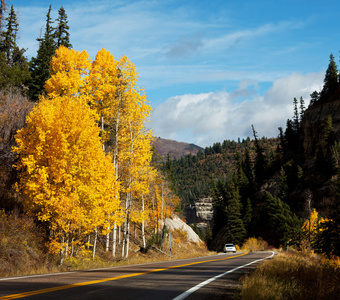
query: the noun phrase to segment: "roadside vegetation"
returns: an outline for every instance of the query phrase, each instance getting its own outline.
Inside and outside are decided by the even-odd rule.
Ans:
[[[170,255],[170,245],[169,232],[165,233],[164,237],[162,241],[150,232],[148,232],[148,243],[149,249],[145,252],[141,251],[139,238],[132,239],[130,247],[131,251],[129,258],[125,258],[118,254],[114,260],[111,253],[105,251],[105,246],[106,242],[104,238],[98,239],[97,250],[97,254],[93,259],[92,247],[83,248],[72,256],[68,256],[60,266],[59,256],[51,254],[47,251],[46,242],[46,235],[42,226],[36,224],[32,218],[24,215],[20,215],[16,212],[8,214],[0,210],[0,277],[6,277],[26,275],[50,273],[98,268],[133,264],[137,264],[178,259],[210,255],[215,254],[207,250],[205,243],[194,243],[188,240],[187,233],[183,230],[177,229],[171,231],[171,258]],[[121,254],[122,239],[117,241],[117,248]],[[136,228],[136,237],[140,236],[141,232],[140,228]],[[190,247],[190,251],[186,250]]]
[[[258,266],[250,275],[246,275],[242,281],[242,286],[240,294],[240,299],[244,300],[259,299],[273,299],[277,300],[290,299],[298,300],[299,299],[339,299],[340,291],[340,262],[339,258],[327,258],[323,256],[311,256],[297,252],[290,252],[288,253],[281,253],[277,255],[272,259],[265,262]]]

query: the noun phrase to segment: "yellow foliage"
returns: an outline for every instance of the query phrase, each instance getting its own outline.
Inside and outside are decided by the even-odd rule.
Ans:
[[[55,238],[50,243],[51,252],[56,252],[78,244],[82,236],[98,230],[102,234],[106,234],[115,226],[119,226],[127,220],[143,224],[147,221],[153,225],[171,215],[179,201],[171,192],[151,165],[152,153],[152,131],[144,129],[152,110],[143,91],[136,86],[138,76],[134,64],[124,55],[118,61],[105,49],[98,51],[95,60],[91,61],[86,51],[77,51],[61,46],[56,52],[50,63],[51,78],[44,84],[49,98],[41,98],[38,104],[27,118],[26,127],[19,131],[16,137],[17,146],[14,150],[19,158],[16,168],[21,171],[20,178],[20,187],[27,199],[24,204],[26,211],[42,221],[49,222]],[[111,153],[104,154],[102,143],[110,140]]]
[[[302,228],[305,234],[304,238],[301,241],[301,248],[302,252],[309,252],[310,255],[314,255],[313,249],[312,251],[310,243],[314,241],[317,237],[318,233],[322,231],[321,224],[329,220],[327,219],[321,218],[316,210],[317,209],[313,209],[311,213],[309,218],[305,220],[304,224],[303,224]]]
[[[260,238],[258,239],[254,237],[249,237],[242,246],[242,250],[249,251],[263,251],[268,249],[268,243]]]
[[[111,157],[103,153],[99,136],[99,129],[96,123],[97,117],[84,101],[78,97],[60,96],[55,96],[51,99],[42,98],[26,120],[26,127],[18,131],[16,138],[17,145],[14,149],[19,159],[15,166],[20,172],[20,187],[26,198],[24,206],[28,214],[37,216],[40,221],[48,221],[55,232],[55,237],[59,240],[51,242],[51,251],[56,252],[62,245],[62,238],[79,229],[91,231],[105,222],[107,214],[113,214],[120,206],[118,194],[119,185],[114,181],[114,169]]]
[[[44,86],[50,97],[58,96],[69,96],[82,94],[82,98],[85,102],[86,98],[85,87],[88,80],[88,73],[91,68],[91,61],[86,51],[85,50],[81,52],[69,49],[61,45],[56,51],[56,54],[52,58],[50,64],[50,71],[51,77]]]

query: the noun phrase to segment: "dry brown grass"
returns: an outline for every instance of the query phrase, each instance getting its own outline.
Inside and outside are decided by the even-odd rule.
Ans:
[[[0,210],[0,276],[4,277],[13,276],[17,276],[27,274],[46,273],[56,271],[58,270],[55,263],[52,258],[47,255],[42,245],[44,244],[43,238],[32,219],[26,216],[20,216],[16,213],[6,214],[4,211]]]
[[[20,216],[16,214],[6,214],[0,210],[0,277],[4,277],[67,271],[81,270],[135,264],[140,264],[154,262],[171,260],[210,255],[214,253],[208,251],[204,243],[200,244],[189,242],[185,231],[177,230],[171,232],[171,259],[170,256],[170,242],[169,235],[165,238],[161,249],[155,246],[150,249],[147,253],[141,253],[139,245],[132,242],[139,239],[131,239],[129,259],[122,259],[120,255],[121,252],[120,245],[117,250],[117,256],[113,259],[111,251],[107,252],[103,250],[104,243],[98,245],[96,257],[92,260],[92,251],[84,248],[78,251],[77,255],[72,257],[67,257],[62,265],[58,267],[59,259],[57,256],[49,256],[44,245],[46,241],[40,230],[34,223],[32,219],[24,215]]]
[[[289,254],[280,254],[271,260],[267,261],[256,268],[254,272],[246,276],[242,281],[241,299],[273,299],[277,300],[286,299],[339,299],[340,291],[340,269],[338,265],[331,260],[316,258],[318,257],[310,257],[297,253],[291,253]]]

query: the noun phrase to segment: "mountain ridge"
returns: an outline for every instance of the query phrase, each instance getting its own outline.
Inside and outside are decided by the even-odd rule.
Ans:
[[[174,140],[161,138],[162,137],[155,137],[154,142],[153,140],[153,145],[158,154],[159,155],[164,159],[165,159],[169,153],[169,155],[171,159],[175,159],[173,158],[179,159],[184,156],[189,154],[196,155],[200,151],[204,152],[204,148],[201,147],[192,143],[180,142]]]

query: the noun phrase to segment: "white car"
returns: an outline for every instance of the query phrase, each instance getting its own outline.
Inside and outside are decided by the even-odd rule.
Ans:
[[[224,253],[231,252],[236,253],[236,248],[234,244],[225,244],[223,249]]]

